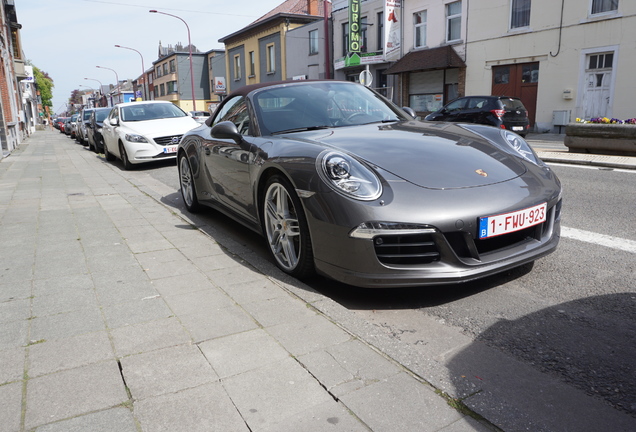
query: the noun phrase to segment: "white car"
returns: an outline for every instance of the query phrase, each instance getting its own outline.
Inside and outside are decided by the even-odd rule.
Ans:
[[[124,102],[113,107],[103,124],[102,132],[104,144],[104,152],[106,160],[111,161],[117,158],[121,159],[125,169],[131,169],[133,165],[163,159],[175,158],[178,144],[183,134],[200,125],[195,120],[174,104],[168,101]]]

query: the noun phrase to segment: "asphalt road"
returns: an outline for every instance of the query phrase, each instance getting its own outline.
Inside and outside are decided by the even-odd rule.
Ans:
[[[636,172],[559,165],[553,166],[564,186],[563,228],[591,233],[590,239],[583,241],[565,233],[557,252],[526,267],[468,284],[417,289],[368,290],[355,288],[323,279],[312,281],[309,285],[363,317],[380,332],[417,349],[425,350],[426,321],[433,319],[452,330],[502,351],[527,364],[610,404],[636,417],[636,262],[634,253],[610,246],[636,240]],[[224,230],[236,240],[262,256],[268,256],[262,240],[223,215],[211,211],[205,215],[211,225]],[[164,163],[153,167],[143,168],[149,175],[178,190],[176,164]],[[597,235],[610,236],[609,246],[602,246],[594,242]]]

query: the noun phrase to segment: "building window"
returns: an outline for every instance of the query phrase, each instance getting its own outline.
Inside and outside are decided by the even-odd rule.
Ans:
[[[162,84],[160,84],[160,96],[164,96],[165,94],[165,86],[162,82]]]
[[[156,70],[156,74],[157,78],[158,78],[162,76],[161,71],[161,67],[159,66],[157,66]]]
[[[165,63],[162,65],[163,69],[163,75],[167,75],[169,73],[168,70],[168,65],[169,64]]]
[[[343,56],[346,56],[348,52],[349,48],[349,23],[344,23],[343,25],[342,23],[343,39],[343,43],[342,50]]]
[[[309,55],[315,55],[319,53],[319,45],[318,30],[313,30],[309,32]]]
[[[173,60],[170,60],[169,64],[170,72],[172,73],[176,72],[175,62],[174,58]]]
[[[531,0],[511,0],[511,7],[510,28],[513,29],[519,28],[528,27],[530,23]]]
[[[276,62],[275,53],[275,45],[273,44],[269,44],[266,46],[267,68],[267,73],[275,73],[276,69],[276,67],[275,60]]]
[[[383,12],[381,12],[377,14],[377,42],[378,40],[377,50],[384,50],[384,16]]]
[[[249,55],[250,72],[249,75],[250,77],[254,77],[255,75],[255,52],[250,50]]]
[[[234,58],[234,80],[237,81],[241,79],[241,66],[240,55],[235,55]]]
[[[592,0],[592,8],[591,13],[594,14],[604,13],[616,11],[618,10],[618,0]]]
[[[367,48],[368,44],[367,36],[368,22],[367,17],[362,17],[360,20],[360,38],[361,44],[360,51],[364,53],[365,52],[367,52]]]
[[[178,88],[177,81],[171,81],[166,84],[167,88],[167,94],[176,93],[178,93]]]
[[[607,53],[603,54],[590,55],[589,58],[588,70],[597,69],[611,69],[613,65],[613,61],[614,53]]]
[[[455,1],[446,5],[446,21],[447,33],[446,42],[456,41],[461,39],[461,10],[462,6],[461,1]]]
[[[427,18],[427,11],[422,11],[420,12],[414,13],[414,47],[419,48],[426,46]]]

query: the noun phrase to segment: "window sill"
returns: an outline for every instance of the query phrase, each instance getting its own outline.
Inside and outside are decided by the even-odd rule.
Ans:
[[[608,12],[591,15],[587,15],[589,16],[585,19],[580,20],[580,24],[591,23],[608,20],[622,18],[623,15],[615,11],[611,12]]]
[[[528,26],[523,26],[525,27],[512,28],[508,30],[507,35],[511,35],[524,34],[533,32],[532,28]]]

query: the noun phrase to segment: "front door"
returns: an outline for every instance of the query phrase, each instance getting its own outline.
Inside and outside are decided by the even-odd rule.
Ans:
[[[601,54],[592,54],[588,55],[586,60],[585,85],[583,96],[584,118],[588,119],[598,117],[605,117],[609,115],[610,97],[611,97],[610,88],[612,80],[613,66],[614,53],[603,53]]]
[[[493,74],[492,95],[501,96],[519,97],[527,110],[531,128],[535,124],[539,73],[539,62],[528,63],[497,66],[492,67]]]

